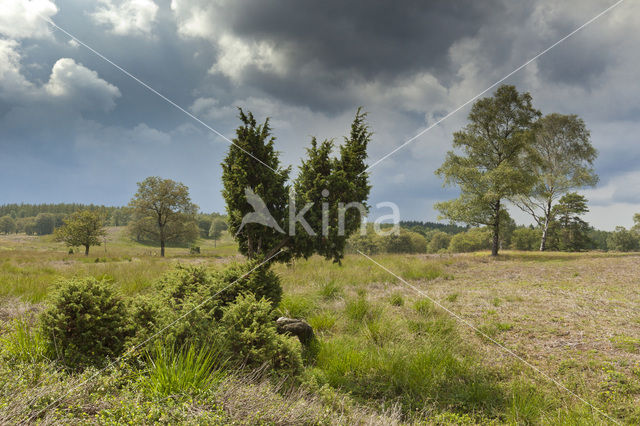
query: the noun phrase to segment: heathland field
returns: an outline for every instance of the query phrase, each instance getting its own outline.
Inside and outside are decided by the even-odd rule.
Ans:
[[[38,318],[59,279],[90,276],[113,283],[127,300],[153,292],[155,283],[178,264],[201,266],[215,270],[242,259],[228,235],[214,247],[212,241],[201,241],[201,254],[190,254],[186,248],[167,248],[167,258],[159,258],[156,248],[131,242],[120,228],[109,228],[106,247],[94,247],[89,258],[73,253],[49,237],[0,236],[0,319],[2,356],[0,368],[0,424],[21,422],[117,424],[121,423],[266,424],[577,424],[640,424],[640,255],[604,253],[543,253],[505,251],[496,259],[484,252],[458,255],[376,255],[369,259],[359,254],[348,254],[340,266],[316,257],[273,266],[282,280],[283,296],[278,309],[283,316],[306,319],[314,329],[318,340],[303,351],[304,370],[296,380],[268,377],[255,370],[219,363],[201,380],[193,379],[187,387],[168,383],[200,372],[190,370],[188,358],[150,352],[136,363],[121,360],[108,369],[72,372],[59,368],[42,347]],[[175,385],[179,392],[157,391]]]

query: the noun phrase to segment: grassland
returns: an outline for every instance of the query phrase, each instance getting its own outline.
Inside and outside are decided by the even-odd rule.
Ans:
[[[40,416],[44,423],[66,422],[121,423],[132,422],[283,424],[313,423],[376,424],[407,423],[446,424],[581,424],[640,423],[640,255],[506,252],[495,260],[486,253],[459,255],[379,255],[375,260],[469,323],[473,328],[459,321],[361,255],[347,255],[341,267],[316,257],[275,268],[283,281],[284,297],[279,309],[283,314],[308,319],[317,333],[319,342],[306,351],[307,368],[296,387],[273,382],[255,375],[236,374],[221,379],[222,384],[209,392],[195,397],[158,400],[141,394],[152,374],[134,380],[128,366],[98,376],[91,385],[74,387],[82,378],[51,370],[51,365],[41,362],[26,368],[3,362],[0,374],[0,418],[7,422],[11,413],[39,409],[64,394],[59,409]],[[228,235],[215,248],[210,241],[201,241],[202,254],[192,256],[185,248],[170,248],[165,260],[155,255],[156,249],[131,242],[119,229],[111,229],[106,249],[93,247],[90,258],[68,254],[67,249],[47,238],[19,236],[0,237],[0,317],[5,346],[16,343],[15,318],[25,318],[27,336],[30,318],[41,308],[52,285],[61,277],[88,276],[111,280],[128,296],[146,292],[162,273],[178,263],[198,263],[215,269],[239,258]],[[35,407],[19,407],[26,395],[38,396]],[[494,341],[513,351],[531,366],[510,355]],[[576,396],[588,401],[607,415],[602,415]],[[559,388],[549,377],[568,389]]]

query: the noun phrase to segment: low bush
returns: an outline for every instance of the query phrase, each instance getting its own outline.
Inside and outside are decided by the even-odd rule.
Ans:
[[[265,298],[257,299],[255,295],[248,293],[238,297],[234,303],[225,307],[220,330],[228,348],[246,367],[252,368],[267,367],[286,375],[297,375],[302,369],[301,347],[297,339],[277,333],[271,305]]]
[[[523,250],[528,251],[535,250],[540,247],[541,233],[539,230],[525,227],[515,229],[511,237],[511,245],[513,249],[519,250]]]
[[[40,320],[43,336],[50,351],[67,367],[77,369],[89,366],[102,366],[110,359],[118,357],[124,350],[126,340],[133,334],[133,329],[124,300],[118,295],[110,283],[89,278],[85,279],[73,279],[59,283],[50,299],[48,308],[43,312]]]
[[[427,251],[430,253],[438,253],[447,250],[449,246],[452,237],[448,234],[440,231],[436,231],[432,235],[427,247]]]

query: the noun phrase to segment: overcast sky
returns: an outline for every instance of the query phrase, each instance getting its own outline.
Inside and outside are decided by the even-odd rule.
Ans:
[[[227,142],[43,20],[47,18],[231,139],[237,124],[236,107],[249,108],[259,119],[270,116],[283,162],[297,167],[311,136],[342,139],[358,105],[366,107],[374,134],[369,157],[374,162],[613,4],[616,0],[458,1],[319,1],[149,0],[51,1],[0,0],[0,202],[74,202],[123,205],[132,197],[136,182],[152,174],[178,180],[190,186],[193,200],[205,211],[224,211],[220,179],[220,163],[229,147]],[[585,120],[599,153],[596,168],[601,180],[597,188],[582,191],[590,200],[589,222],[603,230],[632,223],[632,214],[640,211],[640,88],[638,77],[640,66],[640,2],[627,0],[505,81],[531,93],[535,106],[543,112],[576,113]],[[370,204],[391,200],[399,205],[403,219],[435,220],[434,202],[457,196],[434,174],[451,145],[452,133],[465,125],[469,107],[465,107],[371,170],[373,187]],[[529,219],[512,209],[512,214],[521,224]]]

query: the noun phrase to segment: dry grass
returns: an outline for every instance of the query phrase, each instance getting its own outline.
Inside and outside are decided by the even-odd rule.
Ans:
[[[504,252],[499,259],[492,259],[485,253],[454,255],[380,255],[375,259],[540,369],[611,415],[629,424],[640,423],[640,268],[640,254],[622,255],[606,253],[538,253]],[[404,326],[415,314],[415,301],[422,297],[360,255],[348,255],[340,267],[317,257],[290,265],[278,265],[276,269],[283,279],[285,298],[281,307],[287,314],[306,318],[313,323],[321,340],[326,342],[368,334],[369,338],[396,345],[412,341],[411,331]],[[89,259],[67,255],[67,249],[49,239],[20,236],[0,237],[0,316],[3,322],[39,309],[30,303],[42,300],[55,280],[62,277],[90,275],[115,280],[128,295],[143,291],[167,269],[177,262],[191,262],[216,267],[237,258],[233,244],[215,248],[203,242],[203,256],[189,256],[185,248],[170,248],[166,260],[153,255],[153,248],[132,243],[118,231],[111,231],[105,256],[102,248],[94,248]],[[266,381],[235,378],[220,390],[216,398],[227,418],[241,424],[270,423],[277,424],[326,423],[393,424],[402,418],[397,412],[375,410],[337,394],[328,399],[337,406],[324,414],[328,401],[322,394],[299,391],[288,393]],[[515,359],[468,327],[458,324],[457,328],[462,340],[476,352],[484,367],[498,372],[504,386],[524,381],[562,401],[564,405],[538,417],[538,422],[545,424],[567,423],[590,412],[582,403]],[[366,299],[377,316],[368,329],[354,325],[359,314],[356,301]],[[607,420],[592,413],[583,424],[606,424]],[[79,393],[70,403],[97,405],[84,399],[87,393]],[[501,420],[519,422],[517,415]],[[105,261],[95,263],[95,256],[103,256]],[[200,410],[195,402],[188,410]]]

